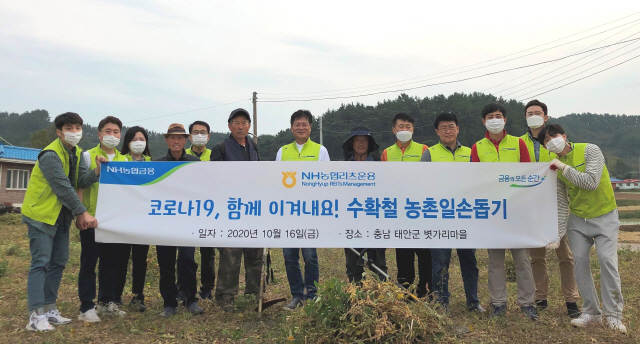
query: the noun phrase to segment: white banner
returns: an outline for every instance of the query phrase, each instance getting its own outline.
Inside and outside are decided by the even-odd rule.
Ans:
[[[356,247],[379,248],[405,247],[446,248],[523,248],[542,247],[557,240],[556,173],[549,170],[548,163],[432,163],[318,162],[111,162],[103,164],[98,199],[96,241],[179,246],[242,247]]]

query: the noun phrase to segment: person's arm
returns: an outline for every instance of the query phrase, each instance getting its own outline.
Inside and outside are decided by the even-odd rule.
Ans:
[[[472,147],[471,152],[471,162],[480,162],[477,150],[476,144],[475,143]]]
[[[519,139],[520,163],[521,162],[531,162],[531,158],[529,153],[528,148],[526,144],[523,139]]]
[[[384,149],[383,154],[382,152],[381,159],[379,160],[384,161],[388,161],[387,158],[387,149]]]
[[[423,162],[431,162],[431,158],[430,151],[428,148],[427,150],[423,151],[423,153],[420,161]]]
[[[604,157],[599,147],[593,144],[587,144],[585,151],[585,172],[579,172],[573,167],[567,165],[562,172],[563,176],[579,188],[590,190],[596,190],[600,182],[605,163]]]
[[[90,187],[94,183],[99,182],[99,171],[92,170],[94,171],[89,170],[91,162],[90,154],[87,152],[83,152],[80,157],[78,164],[77,188],[82,189]]]
[[[329,153],[328,153],[327,149],[323,146],[321,146],[319,154],[319,161],[330,161]]]
[[[559,178],[557,181],[557,202],[558,224],[558,241],[548,245],[548,248],[555,249],[559,247],[559,243],[562,238],[566,233],[569,214],[569,200],[567,188],[565,184]]]
[[[224,159],[224,157],[222,155],[222,151],[220,145],[221,144],[218,144],[212,148],[210,156],[210,161],[223,161]]]
[[[69,209],[74,217],[86,213],[86,209],[78,197],[75,189],[71,184],[67,175],[65,175],[61,160],[55,152],[51,151],[45,151],[38,159],[40,168],[45,178],[52,189],[53,192],[65,207]]]
[[[281,161],[282,155],[282,146],[278,151],[276,156],[275,161]]]

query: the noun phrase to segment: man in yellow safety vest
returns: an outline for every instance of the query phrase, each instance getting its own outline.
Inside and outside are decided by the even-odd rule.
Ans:
[[[526,134],[520,137],[526,144],[532,162],[549,162],[556,158],[555,154],[547,150],[537,139],[537,135],[544,127],[548,119],[546,104],[536,100],[532,100],[525,105],[525,117],[529,128]],[[554,249],[558,258],[560,271],[561,286],[569,316],[574,319],[579,317],[581,313],[576,302],[580,299],[574,275],[574,262],[573,255],[570,248],[567,236],[563,236],[557,245],[550,245],[549,249]],[[536,286],[536,291],[535,300],[538,311],[546,309],[548,305],[547,299],[549,284],[549,280],[547,272],[546,247],[534,248],[529,250],[533,275]]]

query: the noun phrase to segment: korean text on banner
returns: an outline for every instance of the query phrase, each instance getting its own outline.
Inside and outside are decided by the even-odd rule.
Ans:
[[[95,241],[178,246],[245,247],[267,247],[474,248],[522,248],[543,247],[557,239],[556,173],[549,170],[548,163],[471,163],[467,164],[433,163],[279,162],[111,162],[102,165],[97,211],[98,227]]]

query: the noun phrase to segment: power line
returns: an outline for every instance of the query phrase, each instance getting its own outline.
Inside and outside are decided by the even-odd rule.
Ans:
[[[428,77],[468,68],[503,59],[515,55],[570,38],[581,34],[625,19],[639,14],[640,12],[637,12],[632,14],[615,20],[574,34],[539,45],[506,55],[500,57],[469,65],[452,69],[445,71],[418,77],[383,83],[366,86],[325,91],[290,93],[260,93],[264,95],[295,95],[316,94],[331,93],[352,90],[357,90],[366,89],[374,87],[399,83]],[[615,29],[639,21],[640,19],[635,20],[591,35],[586,37],[539,51],[504,61],[462,72],[454,73],[458,74],[492,66],[501,63],[507,62],[548,50],[589,38]],[[449,74],[441,77],[451,76]],[[394,85],[396,87],[402,85]]]
[[[197,109],[180,112],[164,115],[151,117],[127,122],[132,123],[160,118],[183,114],[200,111],[219,107],[238,103],[246,101],[251,101],[251,99],[244,99],[236,101],[208,107]]]
[[[530,76],[533,72],[534,73],[551,66],[549,64],[548,66],[544,66],[531,72],[522,75],[518,77],[509,79],[509,80],[494,86],[485,89],[480,92],[485,93],[490,90],[497,87],[513,82],[522,78],[526,76]],[[588,46],[578,51],[579,52],[583,51],[599,44],[619,34],[635,27],[640,24],[640,23],[637,23],[620,31],[599,41]],[[511,89],[515,87],[522,86],[522,84],[518,84],[496,92],[491,92],[495,94],[500,94],[505,91]],[[580,59],[578,61],[598,53],[600,52],[594,52],[594,53]],[[627,39],[633,36],[633,34],[622,39],[623,40]],[[534,79],[525,81],[525,83],[531,82]]]
[[[581,78],[575,80],[560,86],[553,88],[541,93],[534,95],[528,98],[534,98],[539,96],[550,92],[564,87],[568,85],[572,84],[585,79],[613,68],[621,65],[639,57],[640,57],[640,55],[636,55],[636,56],[609,67]],[[524,98],[523,100],[519,100],[524,103]]]
[[[573,68],[554,76],[515,91],[502,96],[506,97],[524,90],[529,89],[535,86],[561,76],[572,71],[582,67],[600,59],[608,56],[609,55],[604,55]],[[640,49],[640,47],[637,47],[604,62],[588,68],[584,70],[566,78],[559,80],[553,83],[565,80],[574,76],[588,71],[629,53],[635,50]],[[608,54],[612,54],[615,52],[625,48],[633,44],[638,43],[637,42],[632,42],[620,48],[613,51]],[[550,85],[537,89],[531,92],[534,92],[545,87],[547,87]],[[521,96],[516,96],[517,99]],[[537,77],[539,78],[543,76]]]
[[[493,72],[487,73],[481,75],[468,77],[460,79],[429,84],[401,89],[390,90],[347,96],[338,96],[317,98],[297,99],[273,100],[261,100],[261,102],[270,103],[293,102],[300,102],[326,100],[343,99],[361,97],[381,94],[401,92],[434,86],[439,85],[456,83],[469,80],[476,79],[488,76],[531,67],[562,60],[575,56],[581,55],[596,50],[598,50],[624,43],[640,40],[640,38],[636,38],[630,40],[619,42],[573,54],[558,58],[537,63],[511,68]]]

